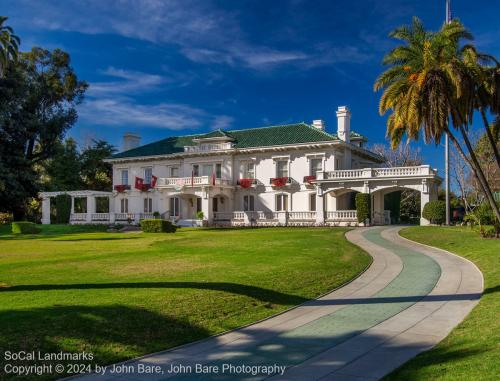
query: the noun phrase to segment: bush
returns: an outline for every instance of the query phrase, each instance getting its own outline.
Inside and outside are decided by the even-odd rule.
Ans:
[[[71,197],[67,194],[61,194],[55,197],[56,205],[56,213],[55,220],[57,224],[65,224],[69,223],[71,211]]]
[[[198,211],[196,214],[196,219],[199,220],[203,220],[204,216],[204,215],[203,211]]]
[[[158,219],[144,219],[140,221],[140,224],[142,231],[152,233],[158,233],[162,232],[169,233],[174,233],[177,227],[169,221]]]
[[[0,213],[0,225],[2,225],[9,224],[12,220],[12,214],[10,213]]]
[[[496,227],[491,225],[487,225],[485,226],[481,226],[480,231],[481,236],[484,238],[493,238],[497,237],[498,232]]]
[[[441,224],[445,222],[446,216],[446,205],[444,201],[440,200],[434,200],[436,201],[431,201],[425,204],[423,211],[423,217],[428,220],[433,224]]]
[[[370,195],[366,193],[357,193],[355,197],[355,203],[357,212],[357,216],[358,222],[363,223],[367,220],[370,220]]]
[[[41,229],[34,223],[26,221],[19,221],[17,222],[12,222],[12,233],[15,234],[37,234],[41,232]]]

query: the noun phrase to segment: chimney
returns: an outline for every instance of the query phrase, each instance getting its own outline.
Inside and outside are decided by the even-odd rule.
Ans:
[[[322,131],[325,131],[326,129],[326,125],[325,121],[321,120],[313,120],[313,124],[312,122],[313,127],[314,127]]]
[[[350,141],[350,120],[351,114],[347,107],[348,106],[339,106],[337,112],[336,111],[337,116],[338,124],[337,134],[339,138],[347,143],[351,142]]]
[[[123,151],[126,151],[137,147],[140,146],[141,137],[139,135],[131,133],[125,133],[123,137]]]

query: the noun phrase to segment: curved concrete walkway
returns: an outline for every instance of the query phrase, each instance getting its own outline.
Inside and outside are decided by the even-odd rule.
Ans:
[[[87,375],[78,378],[97,380],[227,380],[239,379],[258,380],[264,379],[281,380],[377,380],[421,352],[429,349],[443,339],[466,316],[479,300],[483,289],[483,276],[474,264],[449,252],[408,241],[398,235],[399,227],[377,227],[352,230],[346,234],[348,239],[371,254],[374,261],[367,271],[347,285],[324,296],[276,316],[249,326],[175,349],[150,355],[124,363],[136,371],[121,374]],[[159,365],[163,371],[155,374],[139,373],[140,365]],[[261,366],[286,366],[285,374],[271,373]],[[212,366],[211,373],[196,373],[198,365]],[[180,365],[179,372],[169,373],[172,365]],[[219,374],[213,372],[214,366],[219,368]]]

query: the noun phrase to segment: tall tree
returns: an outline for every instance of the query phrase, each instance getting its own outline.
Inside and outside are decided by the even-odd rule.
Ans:
[[[444,26],[437,32],[427,32],[418,18],[414,18],[412,25],[398,28],[390,34],[394,38],[401,40],[404,44],[395,48],[384,57],[384,64],[391,66],[376,79],[374,90],[384,89],[380,102],[379,110],[382,115],[391,110],[387,123],[387,132],[393,147],[398,146],[404,137],[416,141],[422,133],[426,143],[434,142],[439,145],[442,135],[446,133],[462,157],[472,168],[498,220],[500,221],[500,212],[468,137],[467,130],[470,120],[470,92],[465,91],[470,85],[463,57],[464,51],[461,47],[461,40],[473,38],[458,20]],[[450,127],[450,119],[454,128],[458,130],[467,148],[469,155],[466,155]]]
[[[75,140],[69,138],[62,142],[53,143],[57,146],[53,157],[44,164],[45,176],[42,176],[43,188],[48,191],[66,191],[82,189],[84,185],[83,184],[80,173],[82,167],[81,162],[81,157]]]
[[[15,35],[13,30],[10,26],[6,26],[5,23],[8,18],[4,16],[0,16],[0,78],[3,77],[6,70],[11,64],[13,62],[17,61],[18,56],[18,52],[20,41],[19,37]]]
[[[25,210],[26,200],[37,195],[39,184],[36,174],[36,166],[53,156],[57,148],[54,142],[61,141],[66,131],[73,126],[77,119],[76,106],[82,99],[88,84],[79,80],[70,64],[70,58],[68,54],[58,49],[51,52],[40,48],[34,48],[29,52],[20,54],[18,62],[6,69],[4,78],[0,80],[0,160],[4,170],[0,172],[0,183],[5,184],[0,199],[0,210],[13,212],[16,219],[22,218]]]
[[[91,146],[84,149],[81,155],[81,172],[82,180],[87,189],[106,191],[111,191],[112,181],[112,165],[103,161],[113,154],[116,150],[114,147],[105,141],[101,140],[94,140]]]

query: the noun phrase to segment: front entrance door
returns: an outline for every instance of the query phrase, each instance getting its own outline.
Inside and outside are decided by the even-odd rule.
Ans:
[[[215,197],[213,199],[213,212],[218,212],[218,199],[219,198]]]

